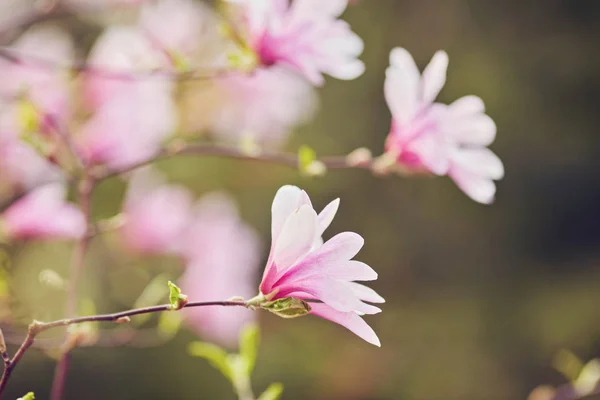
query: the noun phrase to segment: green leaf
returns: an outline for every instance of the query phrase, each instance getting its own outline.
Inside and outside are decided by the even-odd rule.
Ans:
[[[282,384],[280,383],[273,383],[259,396],[258,400],[278,400],[281,396],[283,392],[284,388]]]
[[[173,310],[179,310],[183,308],[187,302],[187,296],[183,295],[180,288],[172,282],[168,280],[169,294],[170,308]]]
[[[262,304],[261,307],[283,318],[295,318],[303,316],[309,314],[311,310],[310,305],[306,302],[300,299],[295,298],[291,297],[280,299]]]
[[[35,396],[33,392],[30,392],[28,393],[22,397],[16,400],[35,400]]]
[[[260,330],[256,324],[247,324],[240,333],[239,343],[240,355],[246,367],[248,375],[251,375],[254,369],[258,352],[260,341]]]
[[[305,145],[301,145],[298,151],[298,165],[300,172],[306,172],[311,164],[316,160],[316,152],[310,147]]]
[[[183,317],[181,313],[174,313],[168,312],[166,313],[161,313],[158,320],[158,332],[161,337],[165,339],[170,339],[174,337],[178,332],[181,326]]]
[[[192,342],[188,347],[188,353],[193,356],[204,358],[215,368],[231,382],[233,383],[233,371],[232,371],[228,361],[228,353],[221,348],[213,344],[204,342]]]

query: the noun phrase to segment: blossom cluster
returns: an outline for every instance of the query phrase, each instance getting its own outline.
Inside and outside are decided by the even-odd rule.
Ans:
[[[128,7],[127,19],[106,25],[82,63],[71,34],[53,25],[33,26],[14,41],[0,61],[0,193],[27,193],[0,214],[0,240],[60,239],[82,239],[94,233],[87,214],[65,199],[67,185],[81,178],[88,183],[105,175],[129,172],[191,140],[211,140],[246,149],[281,146],[294,127],[309,120],[316,111],[316,91],[330,77],[343,80],[356,79],[364,73],[363,41],[341,17],[349,0],[224,0],[214,9],[193,0],[113,1],[111,5]],[[466,195],[481,203],[492,203],[496,189],[494,181],[503,178],[503,164],[488,147],[495,139],[496,127],[478,96],[465,96],[448,105],[435,101],[446,80],[448,54],[438,51],[422,74],[407,49],[392,49],[383,92],[391,112],[391,127],[377,163],[379,172],[417,172],[450,177]],[[127,249],[143,255],[169,254],[181,258],[186,266],[180,286],[196,300],[256,296],[254,277],[261,255],[257,234],[241,220],[232,200],[222,194],[210,194],[195,204],[188,189],[168,184],[154,174],[141,169],[130,176],[119,232]],[[364,244],[361,235],[345,231],[324,242],[322,235],[335,216],[340,201],[332,202],[317,214],[307,194],[295,186],[284,186],[276,194],[272,209],[271,249],[257,295],[250,305],[279,309],[291,298],[307,312],[341,324],[371,344],[380,345],[378,337],[361,317],[382,311],[370,303],[383,303],[383,298],[360,282],[378,278],[372,267],[353,259]],[[189,323],[213,339],[232,343],[242,323],[253,316],[244,309],[225,313],[207,310],[187,312]],[[64,4],[75,12],[95,5],[96,1],[70,0]]]

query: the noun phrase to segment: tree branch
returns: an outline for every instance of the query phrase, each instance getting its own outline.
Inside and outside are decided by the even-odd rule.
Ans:
[[[44,322],[34,321],[29,326],[27,336],[11,360],[6,353],[5,368],[0,381],[0,398],[1,398],[10,377],[16,366],[22,358],[25,353],[34,343],[37,335],[50,329],[91,322],[128,322],[130,318],[139,315],[169,311],[173,311],[171,304],[164,304],[155,306],[140,308],[116,313],[63,319],[50,322]],[[212,306],[235,306],[248,307],[245,301],[210,301],[208,302],[190,302],[184,305],[183,308],[188,308]]]
[[[96,177],[98,181],[133,171],[134,170],[153,163],[159,160],[171,158],[177,156],[207,156],[218,157],[280,165],[297,169],[299,166],[299,160],[297,155],[292,153],[272,152],[261,152],[255,155],[249,154],[237,148],[213,144],[190,144],[192,145],[183,146],[176,148],[165,149],[157,155],[151,158],[117,171],[108,171]],[[351,163],[346,156],[330,156],[317,159],[324,164],[328,169],[364,169],[369,170],[373,168],[374,163],[371,161],[367,161],[360,163]]]

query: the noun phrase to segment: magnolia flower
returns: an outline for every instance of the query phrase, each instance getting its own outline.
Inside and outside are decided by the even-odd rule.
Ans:
[[[185,188],[172,185],[164,184],[162,177],[148,171],[143,170],[135,173],[129,183],[129,187],[124,206],[124,224],[121,229],[125,245],[131,250],[145,254],[164,254],[176,251],[191,217],[191,208],[192,200],[191,195]]]
[[[46,123],[48,118],[60,121],[66,120],[70,113],[70,90],[68,76],[62,68],[70,64],[74,56],[74,49],[70,38],[64,31],[51,27],[34,27],[23,34],[9,50],[20,62],[0,60],[0,96],[4,101],[12,102],[12,107],[6,104],[2,107],[5,112],[10,111],[11,122],[4,117],[3,125],[7,123],[17,128],[21,128],[18,118],[22,118],[19,107],[14,105],[18,102],[27,102],[35,112],[41,129],[47,129]]]
[[[320,301],[320,303],[310,302],[311,313],[342,325],[369,343],[380,346],[380,342],[376,334],[362,319],[361,315],[379,313],[380,309],[364,302],[383,303],[384,299],[371,289],[354,281],[368,281],[377,279],[377,273],[366,264],[352,259],[363,246],[364,241],[360,235],[352,232],[344,232],[335,236],[323,244],[321,235],[333,220],[339,205],[339,199],[331,202],[318,216],[305,192],[294,186],[284,186],[276,194],[272,208],[272,239],[271,250],[260,288],[261,294],[271,301],[290,297],[303,300]]]
[[[250,75],[242,73],[233,73],[221,78],[217,78],[214,83],[222,101],[221,106],[216,112],[210,126],[212,132],[227,141],[238,142],[243,139],[249,138],[258,143],[274,146],[279,145],[287,136],[294,126],[301,124],[311,118],[316,109],[316,99],[312,88],[303,80],[281,68],[276,67],[267,69],[259,69]]]
[[[31,147],[20,141],[16,135],[0,133],[0,176],[2,180],[1,184],[8,184],[11,188],[19,190],[28,190],[41,184],[53,181],[60,181],[62,177],[62,172],[58,167],[52,164],[40,155]]]
[[[141,83],[130,91],[124,91],[110,101],[102,105],[91,118],[82,127],[76,140],[79,154],[87,164],[104,165],[113,170],[125,168],[146,160],[160,151],[164,142],[173,132],[176,126],[176,111],[169,92],[162,92],[152,83]]]
[[[228,196],[220,193],[214,193],[205,196],[198,202],[195,217],[182,239],[184,243],[183,253],[187,266],[184,274],[180,280],[181,289],[192,299],[199,301],[230,298],[234,296],[251,297],[255,292],[260,256],[260,244],[256,232],[243,222],[238,214],[235,204]],[[255,319],[255,313],[244,308],[232,308],[224,312],[216,308],[183,309],[187,323],[206,338],[231,347],[235,346],[241,327]]]
[[[255,52],[259,62],[262,66],[282,65],[302,75],[313,84],[319,86],[324,83],[323,72],[336,78],[349,80],[357,78],[364,72],[364,64],[356,58],[363,52],[363,42],[350,28],[346,22],[338,19],[347,7],[348,0],[295,0],[290,4],[290,0],[228,0],[241,8],[242,20],[247,35],[250,48]]]
[[[493,180],[501,179],[504,174],[503,164],[496,155],[486,147],[494,141],[497,126],[485,112],[483,101],[476,96],[466,96],[448,106],[434,101],[445,83],[448,60],[447,54],[442,51],[437,52],[421,76],[412,57],[405,49],[397,48],[390,53],[390,67],[386,70],[385,95],[393,116],[391,131],[386,141],[386,151],[394,156],[399,164],[411,170],[423,170],[439,175],[448,175],[470,198],[482,203],[489,203],[493,201],[496,188]]]
[[[82,237],[86,232],[86,223],[83,215],[77,207],[64,201],[65,187],[61,184],[49,184],[33,191],[10,206],[0,217],[0,231],[2,235],[13,240],[42,239],[76,239]]]

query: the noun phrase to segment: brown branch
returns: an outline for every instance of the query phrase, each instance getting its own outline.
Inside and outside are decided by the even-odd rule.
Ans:
[[[10,377],[16,366],[22,358],[25,353],[34,343],[37,335],[50,329],[91,322],[127,322],[132,317],[139,315],[169,311],[173,311],[171,304],[164,304],[155,306],[140,308],[116,313],[63,319],[47,323],[43,322],[35,321],[29,325],[27,336],[13,357],[6,362],[4,371],[0,380],[0,398],[1,398]],[[184,305],[183,308],[188,308],[212,306],[235,306],[248,307],[247,303],[243,301],[211,301],[207,302],[190,302]]]
[[[95,75],[103,78],[117,80],[148,79],[169,79],[179,81],[183,81],[204,80],[217,78],[225,75],[232,71],[228,69],[210,67],[204,68],[196,68],[186,71],[180,72],[169,70],[163,70],[159,69],[139,71],[124,71],[108,69],[91,65],[83,61],[77,61],[67,64],[39,57],[33,54],[26,54],[7,47],[0,47],[0,58],[15,64],[24,65],[28,65],[49,70],[59,71],[68,70],[75,73],[86,73]]]
[[[91,229],[92,225],[91,206],[91,198],[95,183],[92,177],[91,178],[84,169],[84,175],[82,179],[79,183],[78,192],[81,211],[84,217],[86,225],[86,233],[80,240],[75,250],[73,257],[70,277],[68,283],[67,296],[66,315],[70,318],[76,315],[77,301],[79,285],[85,264],[85,257],[91,237],[87,234]],[[63,391],[66,379],[70,357],[70,351],[73,346],[67,346],[62,352],[56,367],[52,388],[51,397],[52,400],[58,400],[62,398]]]
[[[249,154],[236,148],[221,145],[207,144],[191,144],[193,145],[182,146],[178,148],[165,149],[157,155],[151,158],[117,171],[109,171],[96,176],[97,180],[102,180],[122,174],[130,172],[159,160],[170,158],[176,156],[207,156],[229,158],[240,160],[266,163],[279,165],[294,168],[299,168],[299,160],[297,155],[292,153],[270,152],[261,152],[255,155]],[[370,170],[373,166],[373,162],[369,161],[357,164],[353,164],[349,162],[346,156],[331,156],[318,159],[321,162],[329,169],[363,169]]]

